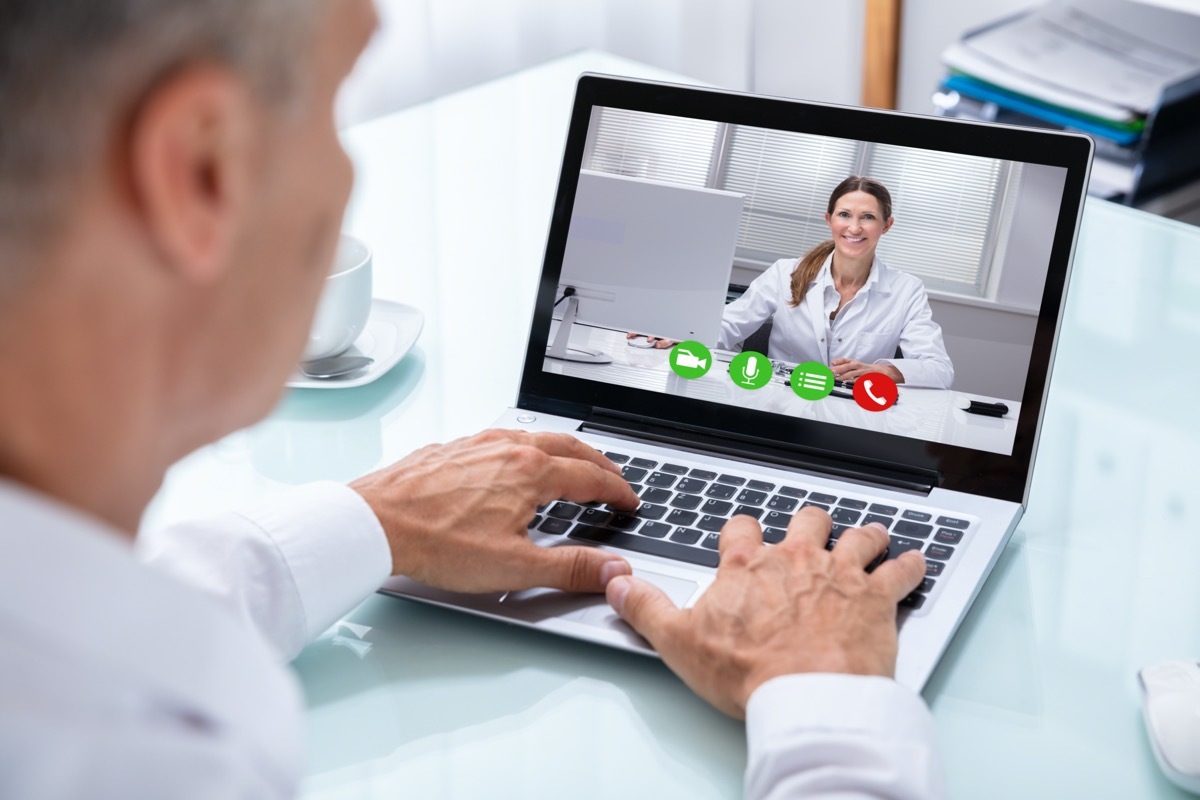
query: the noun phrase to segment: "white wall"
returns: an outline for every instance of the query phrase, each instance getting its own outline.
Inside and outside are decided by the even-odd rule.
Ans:
[[[598,48],[724,87],[833,103],[858,104],[861,93],[861,68],[865,13],[863,0],[495,0],[378,0],[383,26],[342,94],[339,111],[344,124],[366,119],[585,48]],[[1035,0],[990,0],[985,4],[958,0],[920,0],[903,4],[898,96],[900,110],[922,113],[931,112],[930,98],[943,72],[939,54],[965,31],[1038,4]],[[1148,2],[1200,14],[1200,0],[1142,0]]]

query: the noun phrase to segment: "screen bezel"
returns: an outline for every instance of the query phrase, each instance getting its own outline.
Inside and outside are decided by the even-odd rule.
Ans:
[[[695,87],[586,74],[578,82],[524,364],[518,406],[585,419],[598,412],[695,430],[710,430],[727,436],[786,441],[789,447],[824,458],[844,458],[861,463],[936,476],[935,486],[1016,502],[1024,502],[1048,380],[1093,148],[1092,140],[1084,135],[806,102]],[[868,431],[672,395],[669,415],[654,413],[663,407],[663,393],[543,372],[544,356],[588,129],[594,107],[610,107],[1053,166],[1067,169],[1011,456],[897,435]],[[767,424],[772,434],[762,435]]]

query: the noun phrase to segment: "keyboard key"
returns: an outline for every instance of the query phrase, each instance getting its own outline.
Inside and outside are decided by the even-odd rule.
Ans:
[[[664,538],[672,529],[671,525],[660,522],[647,522],[642,528],[640,532],[642,535],[657,538]]]
[[[623,514],[616,514],[609,523],[609,526],[619,530],[633,531],[642,523],[635,515]],[[655,523],[646,523],[650,525]]]
[[[689,526],[693,524],[699,515],[697,512],[679,509],[675,509],[666,517],[665,522],[674,526]]]
[[[944,562],[931,560],[927,558],[926,561],[926,575],[936,577],[941,575],[945,566]]]
[[[659,488],[651,486],[646,488],[641,492],[640,496],[644,501],[657,504],[665,504],[671,499],[672,493],[669,489]]]
[[[670,487],[677,481],[677,476],[662,472],[654,472],[646,479],[645,483],[650,486],[659,487]]]
[[[835,524],[832,527],[830,534],[830,540],[832,541],[838,539],[841,535],[841,534],[850,529],[849,526]]]
[[[792,518],[791,514],[778,511],[768,511],[765,517],[761,519],[763,525],[773,526],[786,529]]]
[[[850,498],[842,498],[837,504],[838,506],[851,509],[862,510],[868,506],[866,501]]]
[[[691,494],[676,494],[670,504],[672,507],[690,510],[697,508],[701,504],[702,499],[699,495]]]
[[[939,516],[937,520],[938,525],[950,528],[961,529],[959,530],[966,529],[970,524],[968,520],[944,516]]]
[[[830,506],[823,504],[809,501],[803,504],[802,508],[807,507],[816,507],[821,509],[827,512],[830,510]]]
[[[870,505],[868,509],[871,513],[888,516],[894,516],[898,513],[898,509],[895,507],[876,503]]]
[[[689,476],[692,477],[707,481],[711,481],[717,478],[717,473],[712,471],[704,470],[698,468],[690,469]]]
[[[547,518],[539,525],[538,530],[547,533],[559,535],[566,533],[572,527],[572,523],[566,520],[553,518]]]
[[[676,475],[684,475],[688,472],[688,468],[685,466],[669,463],[665,463],[660,467],[660,471]]]
[[[863,519],[861,524],[866,525],[875,522],[880,524],[889,529],[894,521],[893,518],[876,514],[867,514]]]
[[[837,497],[832,495],[819,493],[813,493],[809,495],[809,500],[815,503],[832,505],[837,502]]]
[[[905,608],[915,610],[920,609],[923,605],[926,599],[925,595],[916,592],[912,592],[900,601],[899,606]]]
[[[722,529],[728,520],[722,516],[705,515],[701,517],[697,527],[705,531],[718,532]]]
[[[710,499],[706,501],[701,509],[702,513],[717,516],[727,516],[733,507],[732,503],[728,501]]]
[[[638,518],[650,520],[658,520],[668,511],[665,506],[648,503],[642,503],[635,513]]]
[[[689,545],[695,544],[703,534],[701,531],[692,528],[678,527],[670,537],[671,540]]]
[[[772,544],[777,544],[785,539],[786,533],[786,529],[775,527],[766,527],[763,532],[763,536],[764,542]]]
[[[930,545],[926,552],[926,556],[931,559],[941,560],[944,561],[951,557],[954,551],[953,547],[937,544]]]
[[[922,593],[927,593],[932,590],[936,582],[934,579],[927,577],[923,579],[923,580],[921,585],[915,590]]]
[[[658,466],[658,462],[647,458],[633,458],[630,464],[634,467],[650,469],[654,469]]]
[[[535,515],[527,525],[527,529],[533,529],[542,521],[542,517],[539,515]]]
[[[577,520],[581,523],[599,526],[605,526],[613,516],[610,512],[595,508],[586,508]]]
[[[702,546],[711,550],[718,550],[720,538],[718,533],[711,533],[702,541]]]
[[[705,493],[706,496],[719,499],[728,499],[732,497],[738,492],[735,486],[719,483],[714,483],[709,486]]]
[[[621,473],[623,478],[631,483],[640,482],[647,476],[649,470],[628,466],[622,467]]]
[[[736,497],[737,502],[750,505],[762,505],[768,497],[767,493],[761,491],[757,491],[749,489],[743,489]]]
[[[955,545],[960,543],[964,535],[964,531],[947,528],[939,528],[934,536],[934,540],[939,543],[944,544]]]
[[[675,487],[676,491],[688,493],[701,493],[709,484],[705,481],[692,478],[685,478],[680,480],[677,486]]]
[[[775,489],[775,484],[760,480],[750,480],[747,484],[747,488],[759,491],[770,492]]]
[[[572,520],[582,511],[581,507],[573,504],[562,502],[558,502],[548,512],[549,516],[565,520]]]
[[[548,505],[549,504],[539,504],[536,509],[539,514],[544,512]]]
[[[921,522],[927,522],[932,518],[930,513],[911,510],[905,510],[902,515],[903,519]]]
[[[573,539],[608,545],[641,553],[712,567],[718,566],[720,557],[717,553],[702,549],[674,543],[664,540],[584,525],[577,525],[569,535]]]
[[[927,538],[933,529],[931,525],[906,520],[903,519],[896,523],[892,530],[893,533],[908,536],[912,536],[920,538]]]
[[[804,498],[807,494],[807,490],[789,486],[784,486],[779,489],[780,494],[796,498]]]
[[[746,479],[742,477],[728,474],[722,474],[717,477],[716,481],[726,484],[736,486],[742,486],[746,481]]]
[[[860,512],[846,508],[838,507],[831,512],[831,518],[836,522],[849,525],[856,525],[861,516]]]
[[[739,505],[733,512],[731,516],[742,515],[746,515],[759,519],[763,513],[763,509],[753,506],[743,505]]]
[[[920,550],[925,544],[919,540],[896,536],[889,536],[890,541],[886,556],[889,558],[895,558],[904,552],[911,550]]]
[[[613,452],[605,452],[604,454],[608,459],[616,464],[626,464],[630,459],[629,455]]]
[[[793,498],[779,495],[775,495],[767,502],[767,507],[774,510],[785,512],[792,512],[798,504],[800,500]]]

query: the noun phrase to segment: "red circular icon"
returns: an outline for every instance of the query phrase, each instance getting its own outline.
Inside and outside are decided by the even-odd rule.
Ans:
[[[894,405],[898,398],[898,391],[896,383],[888,376],[879,372],[870,372],[859,377],[854,381],[853,394],[856,403],[862,408],[869,411],[883,411]]]

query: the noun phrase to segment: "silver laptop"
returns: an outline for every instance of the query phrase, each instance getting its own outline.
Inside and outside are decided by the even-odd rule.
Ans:
[[[585,74],[578,84],[517,402],[497,420],[496,426],[572,433],[618,462],[643,501],[637,513],[562,501],[543,506],[529,522],[529,536],[541,546],[584,545],[617,550],[682,607],[695,603],[715,577],[721,526],[735,513],[757,517],[768,545],[782,540],[792,514],[809,503],[825,508],[835,521],[830,546],[845,529],[876,521],[890,530],[890,557],[911,549],[922,551],[929,570],[924,584],[901,603],[897,680],[917,691],[925,684],[1020,519],[1025,504],[1092,153],[1092,141],[1085,136],[843,107]],[[895,224],[878,238],[875,276],[854,313],[828,324],[816,313],[805,342],[782,284],[800,258],[832,235],[826,216],[831,191],[849,175],[870,176],[888,189]],[[382,592],[649,655],[654,652],[595,595],[573,595],[546,589],[487,595],[455,595],[397,577]],[[906,380],[889,385],[886,374],[861,375],[852,385],[834,381],[827,366],[836,355],[894,366]]]

